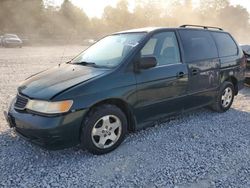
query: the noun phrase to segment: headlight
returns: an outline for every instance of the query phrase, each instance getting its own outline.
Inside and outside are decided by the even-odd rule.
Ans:
[[[52,102],[37,100],[29,100],[28,105],[27,103],[26,108],[31,110],[34,111],[43,113],[48,114],[52,114],[68,112],[70,109],[73,103],[73,101],[72,100],[60,101],[56,102]]]

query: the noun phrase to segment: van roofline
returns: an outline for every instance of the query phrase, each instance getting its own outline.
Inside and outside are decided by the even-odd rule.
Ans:
[[[113,34],[117,34],[132,33],[147,33],[163,30],[200,30],[204,31],[219,32],[226,32],[223,29],[215,27],[201,26],[203,27],[185,27],[181,26],[179,27],[148,27],[133,29],[121,31],[113,33]],[[205,30],[204,27],[207,27]]]
[[[126,30],[114,33],[115,34],[130,33],[138,33],[142,32],[147,33],[159,30],[166,29],[177,29],[175,28],[159,27],[143,27],[145,28],[141,28]]]
[[[186,25],[181,25],[180,28],[187,28],[187,27],[191,28],[189,27],[194,28],[201,28],[206,30],[210,29],[223,31],[223,29],[219,27],[209,26],[199,25],[185,24]]]

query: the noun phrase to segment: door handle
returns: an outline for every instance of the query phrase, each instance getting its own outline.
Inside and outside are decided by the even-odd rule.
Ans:
[[[178,72],[177,75],[178,78],[183,78],[184,76],[184,72]]]
[[[192,69],[192,75],[197,75],[198,73],[198,69]]]

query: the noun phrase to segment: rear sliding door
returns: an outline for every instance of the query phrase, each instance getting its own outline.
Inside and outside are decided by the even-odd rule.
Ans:
[[[210,32],[205,30],[191,29],[184,29],[179,31],[179,33],[181,40],[183,46],[184,52],[185,61],[188,66],[189,75],[189,80],[187,92],[189,96],[188,97],[188,101],[189,101],[185,107],[187,109],[205,105],[211,102],[214,98],[216,94],[216,91],[219,86],[219,78],[220,62],[218,57],[218,53],[216,45]]]

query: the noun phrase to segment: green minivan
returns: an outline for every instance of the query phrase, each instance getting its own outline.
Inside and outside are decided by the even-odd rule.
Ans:
[[[151,125],[158,120],[193,109],[208,106],[218,112],[226,112],[232,104],[234,97],[243,86],[246,62],[243,52],[231,35],[219,28],[203,26],[184,25],[178,28],[145,28],[119,32],[105,37],[85,50],[79,55],[70,61],[34,75],[28,78],[19,86],[16,97],[11,103],[5,115],[10,127],[14,128],[17,133],[37,144],[49,149],[59,149],[80,144],[82,148],[94,154],[102,154],[110,152],[120,145],[128,132],[138,130]]]

